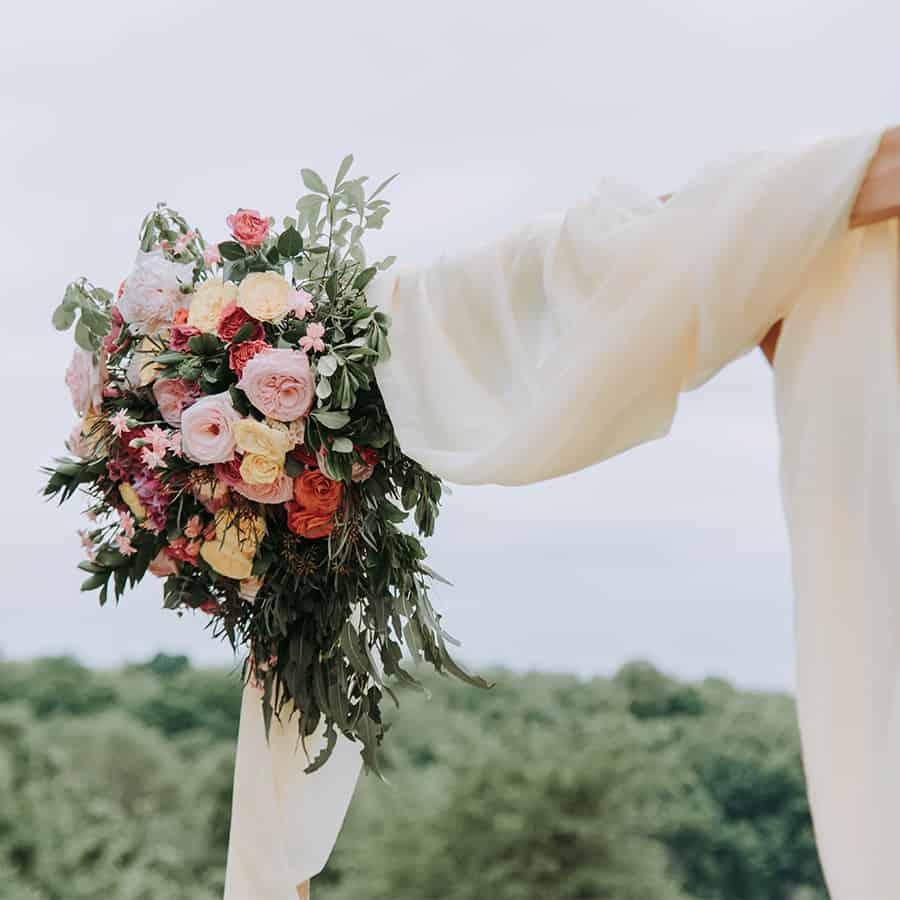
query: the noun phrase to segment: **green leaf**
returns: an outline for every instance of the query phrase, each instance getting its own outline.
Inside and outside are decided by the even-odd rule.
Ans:
[[[332,388],[330,382],[327,378],[321,378],[317,381],[315,392],[317,397],[323,400],[328,399],[332,393]]]
[[[93,334],[82,319],[77,324],[75,330],[75,339],[78,346],[87,351],[92,352],[99,348],[99,341]]]
[[[98,589],[106,584],[109,576],[108,572],[93,574],[82,582],[80,589],[81,591],[85,592]]]
[[[381,183],[371,195],[369,199],[370,201],[374,199],[389,185],[398,177],[400,173],[396,173],[391,176]]]
[[[217,337],[208,333],[192,336],[188,341],[188,345],[191,351],[199,356],[208,356],[215,355],[223,349],[223,345]]]
[[[352,166],[354,159],[353,154],[348,154],[341,162],[335,181],[334,187],[335,191]]]
[[[218,244],[219,251],[223,258],[230,261],[236,261],[242,259],[247,255],[242,245],[235,241],[225,241]]]
[[[303,245],[302,237],[299,232],[294,228],[290,227],[279,236],[277,244],[278,250],[283,257],[290,258],[296,257],[302,251]]]
[[[325,286],[326,294],[331,301],[335,301],[338,290],[338,277],[337,272],[333,272],[326,281]]]
[[[327,428],[331,430],[337,430],[346,426],[350,420],[350,416],[347,412],[339,411],[315,410],[309,415],[314,419]]]
[[[74,322],[76,317],[76,312],[63,301],[55,310],[52,317],[52,323],[57,330],[64,331],[70,328]]]
[[[358,291],[362,291],[371,281],[377,273],[378,269],[374,266],[372,266],[359,273],[354,280],[353,287]]]
[[[310,190],[327,196],[329,193],[328,189],[320,175],[311,169],[303,168],[301,171],[301,175],[304,185]]]
[[[353,442],[349,438],[343,437],[336,438],[331,446],[332,451],[340,453],[352,453],[354,448]]]

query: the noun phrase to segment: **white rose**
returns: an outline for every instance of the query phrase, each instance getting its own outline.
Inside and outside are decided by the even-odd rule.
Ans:
[[[149,253],[139,253],[133,271],[124,282],[122,295],[117,304],[124,320],[138,333],[154,336],[172,324],[176,309],[185,305],[186,299],[180,290],[182,284],[188,285],[192,284],[191,265],[174,263],[165,258],[159,251]]]

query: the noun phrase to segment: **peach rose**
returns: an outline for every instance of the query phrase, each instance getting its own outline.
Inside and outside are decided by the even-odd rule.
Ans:
[[[313,375],[306,354],[300,351],[284,348],[271,348],[257,353],[245,363],[238,387],[245,391],[250,402],[265,415],[280,422],[291,422],[305,415],[312,406],[315,388]]]
[[[183,412],[181,421],[182,441],[182,450],[187,457],[203,465],[229,461],[233,457],[235,449],[235,439],[232,426],[242,418],[233,408],[230,395],[226,392],[203,397]]]
[[[285,503],[290,500],[293,494],[293,479],[284,473],[278,478],[269,484],[256,485],[247,483],[242,480],[232,486],[235,492],[254,502],[266,504],[276,504]]]
[[[236,213],[228,216],[226,222],[235,240],[247,247],[257,247],[263,243],[269,230],[269,222],[256,210],[239,208]]]

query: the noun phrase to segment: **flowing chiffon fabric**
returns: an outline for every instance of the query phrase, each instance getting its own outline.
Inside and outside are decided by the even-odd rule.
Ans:
[[[568,474],[668,433],[681,391],[701,386],[725,365],[754,348],[775,320],[786,318],[775,365],[784,497],[791,539],[796,598],[798,701],[806,771],[820,851],[833,900],[899,900],[900,860],[893,847],[900,837],[900,614],[900,388],[898,384],[898,230],[896,221],[849,232],[848,215],[880,134],[867,134],[749,155],[704,169],[665,206],[632,188],[605,181],[581,204],[479,249],[380,274],[369,286],[369,299],[393,316],[391,360],[378,367],[379,383],[404,450],[428,469],[453,482],[523,484]],[[228,900],[289,900],[293,884],[318,872],[334,841],[358,771],[351,746],[315,776],[303,776],[289,728],[265,747],[258,699],[248,698],[242,716],[229,870]],[[274,859],[292,881],[262,889],[263,869]]]

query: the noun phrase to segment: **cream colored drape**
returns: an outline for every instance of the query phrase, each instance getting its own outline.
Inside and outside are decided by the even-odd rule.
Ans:
[[[900,397],[897,354],[897,223],[849,232],[848,213],[880,136],[874,133],[755,154],[708,167],[662,208],[653,198],[614,183],[604,183],[578,207],[546,218],[482,249],[382,274],[369,286],[370,300],[392,314],[393,358],[379,368],[379,383],[405,451],[433,472],[457,483],[524,484],[573,472],[668,432],[681,391],[700,386],[724,366],[754,348],[775,320],[785,318],[775,371],[782,448],[783,487],[792,545],[797,611],[798,699],[805,760],[817,834],[833,900],[897,900],[900,896],[900,862],[893,851],[900,834],[900,717],[898,623],[900,604]],[[260,741],[259,701],[249,700],[242,719],[229,872],[260,870],[270,859],[289,860],[292,884],[317,872],[334,838],[357,772],[348,758],[331,761],[319,774],[329,789],[314,792],[279,735],[268,751]],[[225,891],[229,900],[289,900],[288,884],[266,892]],[[249,795],[261,779],[276,786],[256,803]],[[243,827],[250,816],[260,827]]]

